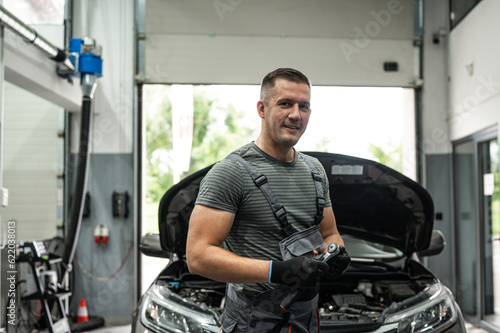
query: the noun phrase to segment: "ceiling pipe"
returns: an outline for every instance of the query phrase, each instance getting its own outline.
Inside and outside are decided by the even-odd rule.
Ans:
[[[39,36],[37,32],[7,10],[0,4],[0,23],[2,24],[23,38],[27,42],[34,45],[48,55],[50,59],[63,64],[69,71],[74,71],[75,67],[67,56],[66,52],[58,48],[41,36]]]

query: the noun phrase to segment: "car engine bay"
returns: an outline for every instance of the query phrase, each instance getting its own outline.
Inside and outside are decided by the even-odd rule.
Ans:
[[[355,268],[353,272],[348,273],[336,281],[322,281],[320,286],[319,315],[322,323],[329,322],[336,325],[349,324],[374,324],[378,322],[381,316],[391,308],[391,312],[398,308],[399,304],[403,304],[423,291],[430,285],[436,282],[435,278],[427,274],[421,274],[412,277],[409,273],[398,271],[386,271],[378,273],[363,271]],[[225,283],[213,281],[190,273],[184,273],[181,278],[162,274],[159,279],[158,283],[164,284],[170,291],[175,293],[185,301],[191,302],[218,317],[222,314],[225,304]]]

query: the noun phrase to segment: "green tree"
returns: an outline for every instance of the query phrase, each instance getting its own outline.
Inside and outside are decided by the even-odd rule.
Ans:
[[[145,108],[146,122],[145,126],[146,134],[146,161],[145,165],[146,171],[146,198],[148,202],[158,202],[166,189],[172,186],[173,173],[169,166],[170,153],[173,147],[172,138],[172,106],[169,97],[171,90],[169,86],[162,86],[161,90],[155,89],[145,96],[147,98],[152,98],[154,93],[160,93],[164,94],[160,105],[157,109],[153,108]]]
[[[173,184],[173,161],[172,157],[173,149],[172,123],[171,86],[163,85],[151,85],[144,88],[145,136],[145,145],[146,197],[144,208],[145,218],[143,222],[143,232],[158,231],[158,204],[164,194]],[[194,86],[193,91],[193,135],[190,168],[183,176],[185,176],[222,159],[230,152],[253,138],[253,131],[245,121],[242,112],[237,110],[233,105],[222,105],[218,98],[210,94],[204,86]]]
[[[330,145],[331,141],[327,136],[322,136],[316,141],[315,146],[315,150],[321,152],[328,152],[328,146]]]
[[[204,135],[197,138],[193,137],[192,157],[189,171],[186,174],[192,173],[204,167],[221,160],[233,150],[250,141],[253,135],[253,131],[241,120],[244,119],[242,112],[238,110],[231,104],[223,108],[219,106],[218,101],[212,100],[210,105],[208,121],[202,124],[198,123],[195,115],[194,128],[195,132],[199,126],[204,128]],[[206,107],[203,101],[206,101],[207,97],[202,95],[194,95],[200,98],[199,103]],[[199,112],[205,115],[206,109],[202,107]]]
[[[397,145],[391,142],[388,143],[387,148],[383,148],[370,143],[368,150],[372,155],[374,160],[391,168],[400,172],[402,172],[402,148],[401,144]]]
[[[253,135],[253,131],[245,122],[242,112],[237,110],[233,105],[222,106],[218,98],[210,95],[203,86],[195,86],[193,92],[193,137],[190,166],[189,170],[184,173],[184,177],[204,167],[212,164],[222,159],[233,150],[245,143],[249,142]],[[171,91],[170,86],[159,86],[163,89],[156,89],[145,97],[150,98],[159,93],[163,94],[162,104],[155,110],[145,110],[146,116],[146,194],[148,202],[153,203],[159,202],[165,191],[173,185],[173,178],[172,165],[176,162],[171,159],[173,146],[172,139],[172,106],[170,100]]]

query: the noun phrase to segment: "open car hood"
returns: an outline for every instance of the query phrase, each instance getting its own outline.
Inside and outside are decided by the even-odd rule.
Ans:
[[[330,183],[330,194],[339,232],[399,249],[407,255],[427,249],[432,235],[434,211],[433,203],[429,194],[422,186],[398,172],[375,161],[344,155],[319,152],[303,152],[307,154],[316,157],[324,167]],[[164,195],[159,206],[159,226],[161,245],[164,250],[172,252],[182,257],[185,253],[188,223],[198,192],[200,182],[212,166],[209,166],[187,177],[169,189]]]

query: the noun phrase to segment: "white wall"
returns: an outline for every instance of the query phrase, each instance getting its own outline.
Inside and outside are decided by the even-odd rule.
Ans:
[[[59,167],[59,144],[58,133],[60,108],[22,89],[11,84],[5,83],[4,88],[3,186],[9,190],[9,205],[2,209],[2,221],[15,220],[17,228],[17,240],[41,240],[56,237],[58,220],[57,213],[58,199],[62,201],[62,187],[58,193],[57,184],[57,178]]]
[[[500,23],[498,19],[500,11],[500,1],[494,0],[483,0],[450,32],[449,46],[450,102],[450,109],[448,115],[452,141],[465,137],[490,126],[500,122],[500,36]]]

